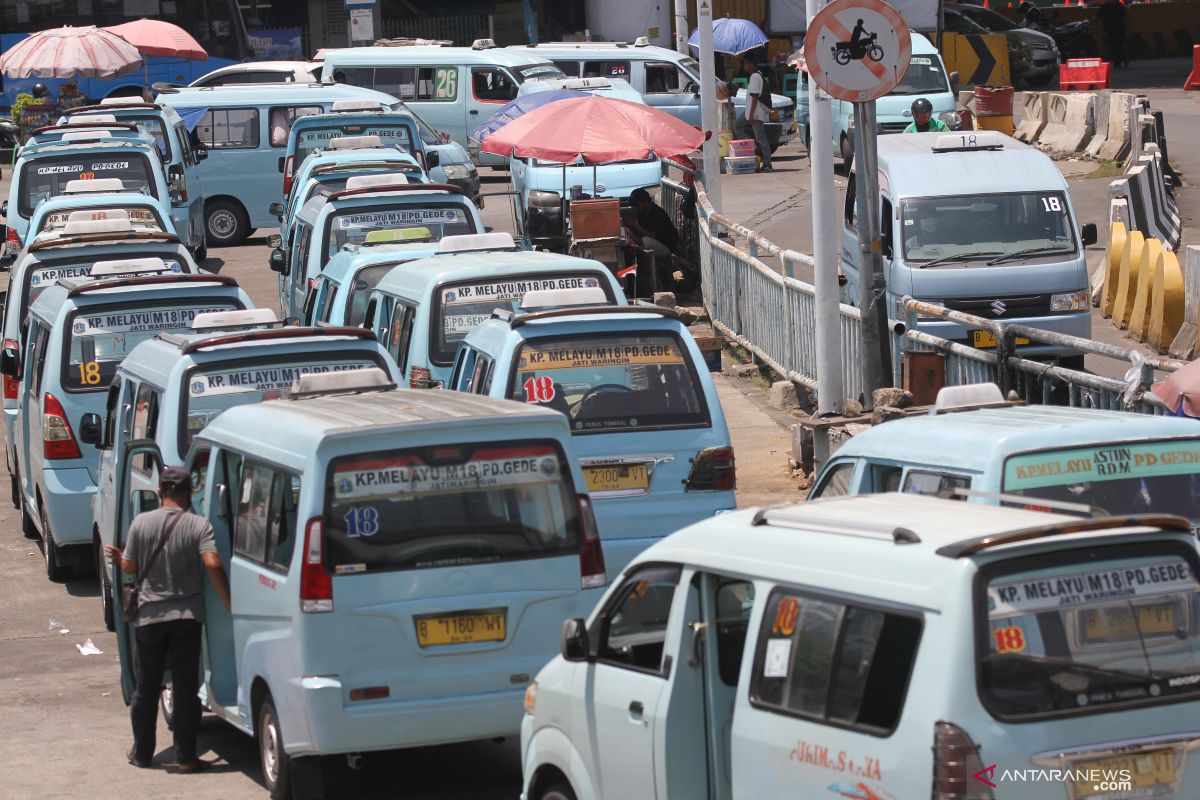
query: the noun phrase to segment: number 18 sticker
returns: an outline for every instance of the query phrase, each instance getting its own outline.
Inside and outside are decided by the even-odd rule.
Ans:
[[[530,377],[523,384],[527,403],[546,403],[554,400],[556,393],[553,381],[548,375],[537,378]]]

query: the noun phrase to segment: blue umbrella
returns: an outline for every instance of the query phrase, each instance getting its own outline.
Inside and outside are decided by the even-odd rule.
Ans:
[[[592,93],[573,90],[560,89],[531,93],[517,98],[503,106],[491,117],[471,132],[470,138],[480,144],[490,135],[508,123],[533,110],[549,103],[561,100],[583,97]]]
[[[723,17],[713,21],[713,41],[714,51],[736,56],[764,45],[770,40],[757,25],[746,19]],[[689,39],[689,46],[695,49],[699,48],[699,35],[698,30],[692,33]]]

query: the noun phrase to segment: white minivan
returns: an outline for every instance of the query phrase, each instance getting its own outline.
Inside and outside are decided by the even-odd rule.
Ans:
[[[526,691],[522,736],[523,800],[584,800],[844,798],[863,800],[1102,800],[1200,797],[1200,736],[1195,721],[1200,705],[1200,561],[1188,520],[1167,515],[1083,518],[903,494],[885,494],[823,500],[716,516],[673,534],[635,558],[588,619],[566,621],[561,652]]]

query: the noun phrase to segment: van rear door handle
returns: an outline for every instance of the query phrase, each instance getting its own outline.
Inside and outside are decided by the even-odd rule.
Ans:
[[[635,700],[629,704],[629,713],[631,721],[636,722],[643,722],[644,708],[643,703]]]
[[[473,115],[477,115],[479,112],[475,109],[471,109],[470,111],[469,109],[469,114]]]

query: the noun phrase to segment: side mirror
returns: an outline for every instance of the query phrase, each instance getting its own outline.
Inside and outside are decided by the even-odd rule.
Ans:
[[[82,416],[79,428],[79,437],[82,442],[86,444],[90,444],[100,448],[102,443],[102,419],[99,414],[93,413],[86,413]]]
[[[1098,230],[1095,223],[1085,223],[1081,229],[1081,237],[1084,247],[1098,243]]]
[[[426,168],[427,170],[432,169],[440,165],[440,153],[436,151],[427,151],[425,156]]]
[[[281,222],[285,209],[283,203],[277,201],[270,204],[268,208],[268,213],[280,219]],[[270,244],[271,239],[279,238],[281,243],[281,237],[278,235],[273,235],[268,242]]]
[[[948,75],[951,91],[957,95],[960,84],[960,76],[957,71],[953,71]]]
[[[0,352],[0,375],[15,379],[20,379],[20,363],[18,351],[17,347],[4,347]]]
[[[208,148],[197,148],[192,151],[196,162],[200,162],[206,159],[209,155]]]
[[[282,248],[275,248],[271,253],[269,260],[270,269],[282,275],[288,275],[287,254]]]
[[[282,248],[283,243],[281,234],[273,234],[268,237],[267,243],[270,248]],[[278,203],[273,203],[269,208],[269,212],[273,213],[274,206],[282,206]]]
[[[571,662],[583,662],[589,659],[589,641],[585,622],[582,618],[567,619],[563,624],[562,633],[562,655],[565,660]]]
[[[281,174],[284,172],[285,162],[285,157],[281,156],[278,160],[278,170]]]
[[[689,81],[684,88],[684,92],[690,92],[696,96],[700,96],[700,87],[694,82]]]

